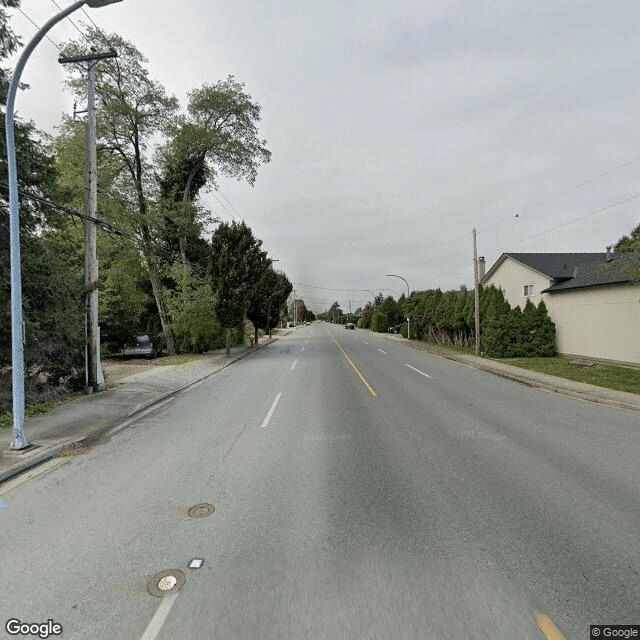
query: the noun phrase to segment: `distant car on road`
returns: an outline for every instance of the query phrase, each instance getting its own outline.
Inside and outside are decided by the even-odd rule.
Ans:
[[[130,338],[124,349],[124,355],[131,356],[144,356],[154,358],[161,355],[162,347],[155,345],[147,334],[136,334]]]
[[[354,323],[347,323],[345,328],[347,329],[354,330],[356,328]]]

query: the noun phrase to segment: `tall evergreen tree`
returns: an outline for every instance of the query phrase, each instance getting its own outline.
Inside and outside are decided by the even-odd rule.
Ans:
[[[263,277],[270,262],[265,251],[261,249],[262,241],[255,238],[251,230],[244,222],[239,223],[222,223],[218,226],[211,239],[211,251],[210,274],[212,281],[212,289],[216,298],[216,311],[220,324],[227,329],[227,356],[230,357],[231,339],[231,329],[243,325],[252,298]]]

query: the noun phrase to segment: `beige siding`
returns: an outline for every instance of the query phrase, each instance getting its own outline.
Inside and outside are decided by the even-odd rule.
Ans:
[[[543,295],[551,317],[556,325],[557,351],[563,353],[640,364],[640,287],[629,283],[621,283],[570,290]]]
[[[533,284],[533,295],[529,296],[533,304],[537,306],[542,298],[541,291],[553,284],[551,279],[512,259],[507,257],[497,270],[484,282],[485,286],[493,285],[502,290],[506,299],[512,307],[519,306],[523,310],[527,300],[524,294],[524,285]]]
[[[512,307],[519,306],[523,309],[527,299],[524,294],[524,284],[533,284],[534,288],[530,299],[537,306],[542,298],[556,327],[557,352],[567,354],[640,364],[640,286],[629,283],[612,284],[540,294],[553,283],[549,278],[514,260],[507,257],[497,270],[485,282],[486,287],[492,285],[503,289],[505,297]]]

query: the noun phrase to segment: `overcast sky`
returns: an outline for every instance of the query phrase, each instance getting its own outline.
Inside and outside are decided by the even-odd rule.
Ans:
[[[488,269],[503,252],[602,251],[640,222],[640,197],[528,240],[555,226],[640,194],[640,5],[632,0],[503,0],[499,1],[365,0],[324,0],[312,4],[291,0],[125,0],[120,4],[87,11],[98,25],[131,41],[148,57],[151,74],[184,104],[188,90],[233,74],[262,106],[261,133],[273,154],[271,163],[261,168],[254,187],[231,181],[221,182],[221,190],[255,232],[313,310],[321,311],[337,299],[347,311],[350,298],[354,309],[372,297],[368,291],[339,292],[331,289],[392,289],[396,299],[405,284],[384,274],[402,274],[413,290],[473,286],[471,230],[477,227],[479,255],[485,255]],[[18,111],[42,129],[53,132],[62,112],[72,112],[72,97],[62,89],[63,75],[54,46],[45,40],[32,56],[23,77],[32,87],[17,98]],[[22,0],[22,10],[40,25],[57,12],[53,0]],[[32,24],[16,10],[12,25],[27,41],[36,31]],[[79,35],[67,19],[49,34],[56,43]],[[627,165],[541,205],[545,201],[620,165]],[[204,199],[222,219],[230,217],[212,196]],[[87,18],[79,11],[74,19],[81,23]]]

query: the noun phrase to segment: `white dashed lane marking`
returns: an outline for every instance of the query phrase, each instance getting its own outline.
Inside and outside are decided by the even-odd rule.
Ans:
[[[410,365],[405,363],[405,365],[413,370],[426,377],[433,380],[434,378],[429,375]]]
[[[178,592],[173,595],[164,598],[150,621],[140,640],[154,640],[158,636],[167,617],[180,592]]]
[[[271,418],[282,395],[282,393],[278,393],[275,398],[270,409],[261,426],[263,428],[267,427]]]

